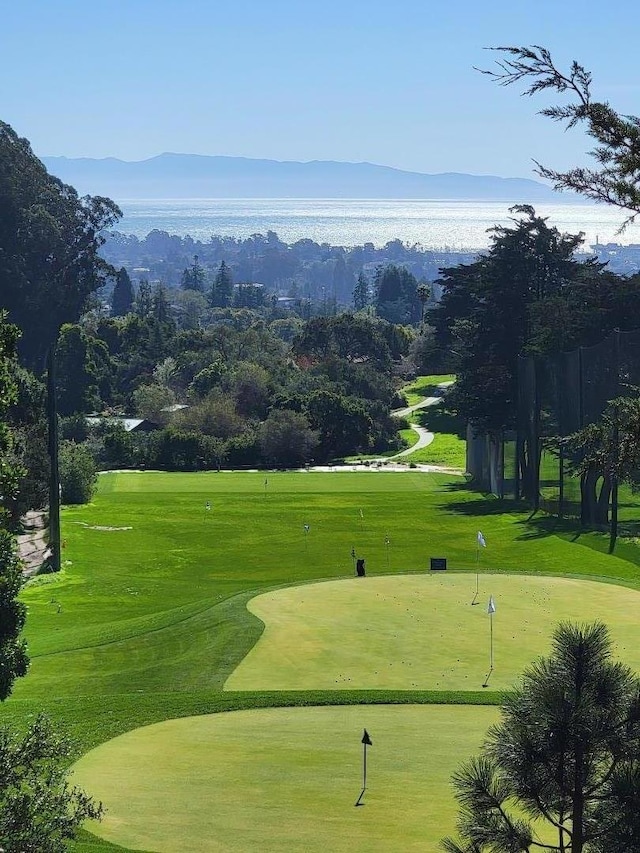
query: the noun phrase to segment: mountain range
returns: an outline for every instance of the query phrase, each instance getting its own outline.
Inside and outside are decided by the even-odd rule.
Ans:
[[[513,203],[556,202],[564,199],[543,183],[528,179],[458,173],[424,174],[364,162],[354,163],[331,161],[298,162],[223,156],[210,156],[166,153],[140,161],[125,161],[114,158],[97,159],[87,158],[43,157],[43,161],[49,171],[84,194],[108,196],[117,201],[127,199],[229,198],[346,198],[484,200],[508,201]]]

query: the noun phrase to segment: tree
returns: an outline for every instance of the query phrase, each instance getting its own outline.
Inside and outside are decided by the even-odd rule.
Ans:
[[[141,279],[139,283],[134,305],[135,312],[140,318],[145,319],[152,315],[153,309],[153,298],[151,284],[145,279]]]
[[[94,493],[97,481],[97,474],[94,460],[88,448],[83,444],[77,444],[72,441],[62,441],[60,448],[60,471],[61,499],[64,504],[84,504],[89,502]]]
[[[582,242],[582,235],[565,234],[552,227],[528,205],[516,205],[510,211],[519,214],[511,226],[499,226],[493,229],[491,249],[474,263],[445,269],[439,282],[443,289],[443,296],[437,308],[429,313],[430,322],[434,325],[441,349],[455,351],[455,366],[458,377],[451,396],[451,406],[479,431],[496,434],[515,425],[517,390],[516,371],[518,355],[525,351],[531,337],[531,307],[564,292],[570,283],[583,274],[585,266],[574,260],[573,255]]]
[[[458,827],[461,843],[445,838],[442,848],[449,853],[512,853],[545,850],[561,853],[621,853],[638,849],[638,815],[640,811],[640,682],[629,668],[612,660],[612,643],[606,626],[601,623],[579,626],[563,623],[553,633],[551,657],[540,659],[525,671],[520,685],[504,700],[501,723],[490,729],[480,756],[470,760],[452,779],[460,809]]]
[[[353,303],[355,311],[362,311],[366,309],[370,303],[369,281],[368,280],[362,271],[361,271],[358,277],[356,285],[353,292]]]
[[[379,316],[392,323],[409,324],[418,322],[420,318],[420,305],[417,295],[417,282],[414,275],[405,268],[392,264],[378,268],[375,275],[376,309]]]
[[[591,95],[592,75],[574,60],[568,73],[561,72],[554,63],[550,53],[546,48],[535,45],[530,47],[495,47],[508,58],[497,62],[498,70],[482,71],[504,86],[531,81],[523,94],[531,95],[550,89],[573,97],[573,103],[545,108],[540,113],[558,122],[565,122],[568,129],[583,123],[588,135],[596,141],[596,147],[591,153],[598,165],[597,169],[574,168],[562,173],[536,163],[538,173],[553,182],[556,189],[575,191],[591,199],[613,205],[633,213],[624,224],[630,224],[640,212],[640,119],[635,116],[621,116],[606,102],[593,101]]]
[[[181,280],[181,288],[184,290],[191,290],[202,293],[205,289],[205,274],[203,268],[199,263],[198,256],[194,255],[193,263],[191,267],[184,269]]]
[[[136,415],[142,418],[147,418],[156,421],[161,420],[161,411],[175,402],[175,395],[171,389],[164,384],[153,383],[151,384],[142,384],[132,393],[132,398]]]
[[[233,278],[230,270],[224,259],[221,263],[217,273],[210,293],[210,305],[213,307],[226,307],[231,304],[233,297]]]
[[[292,466],[304,464],[311,459],[319,441],[318,432],[311,429],[307,418],[302,414],[294,411],[282,409],[273,409],[260,428],[260,444],[262,455],[267,463],[273,465]]]
[[[61,329],[56,352],[58,412],[64,416],[79,412],[88,413],[101,409],[101,397],[100,390],[101,378],[106,377],[110,369],[109,354],[106,346],[102,341],[87,334],[80,325],[64,324]]]
[[[132,283],[126,269],[123,267],[118,271],[112,297],[111,314],[113,317],[124,316],[132,311],[134,300],[134,293]]]
[[[75,836],[76,829],[89,819],[101,819],[102,805],[97,804],[80,789],[68,786],[67,767],[72,754],[70,744],[56,733],[48,719],[40,714],[22,735],[16,735],[7,726],[0,728],[0,837],[4,853],[64,853],[68,850],[67,841]]]
[[[609,521],[609,506],[613,488],[617,483],[626,482],[637,488],[640,478],[640,400],[636,397],[619,397],[610,401],[598,421],[585,427],[567,439],[565,444],[572,460],[572,468],[580,475],[581,501],[581,523],[588,526],[606,526]]]
[[[420,282],[418,285],[416,290],[417,296],[421,306],[420,325],[422,328],[424,325],[425,306],[431,297],[431,288],[427,282]]]
[[[103,230],[113,225],[121,214],[118,208],[110,199],[88,196],[80,199],[75,190],[49,174],[44,166],[33,153],[27,141],[20,138],[8,124],[0,121],[0,197],[3,201],[0,219],[0,290],[2,305],[8,312],[9,319],[21,329],[20,353],[25,364],[35,370],[41,370],[45,355],[54,341],[62,323],[78,321],[89,296],[95,293],[115,271],[98,253],[104,241]]]

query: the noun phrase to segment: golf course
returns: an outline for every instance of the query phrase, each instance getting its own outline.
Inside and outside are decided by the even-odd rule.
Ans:
[[[498,720],[500,699],[534,658],[549,651],[549,638],[557,622],[600,619],[610,626],[617,658],[640,670],[640,553],[635,544],[622,542],[610,556],[606,534],[584,532],[471,490],[463,476],[408,468],[396,473],[362,465],[359,470],[171,473],[135,471],[102,473],[92,504],[63,508],[63,572],[35,578],[23,589],[31,667],[0,711],[3,719],[19,725],[43,708],[74,740],[77,758],[72,779],[105,805],[103,822],[89,826],[73,847],[74,853],[251,851],[436,850],[443,835],[455,832],[456,807],[449,779],[458,766],[477,751],[489,726]],[[363,730],[368,732],[366,788],[359,808],[354,807],[363,789]],[[430,557],[447,558],[447,571],[430,572]],[[366,577],[355,578],[354,560],[365,559]],[[487,548],[479,548],[477,531],[481,529]]]

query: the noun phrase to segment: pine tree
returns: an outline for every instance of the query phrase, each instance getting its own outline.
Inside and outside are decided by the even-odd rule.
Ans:
[[[212,289],[210,293],[210,303],[212,307],[226,307],[231,304],[233,297],[233,280],[231,271],[223,259],[216,275]]]
[[[480,757],[472,759],[452,779],[461,809],[457,827],[463,843],[445,838],[442,848],[449,853],[513,853],[542,850],[570,853],[631,853],[638,850],[640,799],[640,681],[627,667],[612,660],[612,641],[604,623],[580,626],[563,623],[554,631],[551,657],[538,660],[524,674],[521,685],[509,694],[502,707],[502,722],[490,730]]]
[[[194,255],[193,263],[191,267],[185,268],[182,275],[181,282],[181,288],[184,290],[193,290],[197,292],[203,293],[205,289],[205,271],[199,263],[198,256]]]

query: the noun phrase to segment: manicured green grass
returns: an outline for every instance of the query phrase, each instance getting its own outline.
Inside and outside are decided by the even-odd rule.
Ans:
[[[455,435],[443,433],[436,433],[433,442],[429,445],[414,452],[404,460],[409,463],[413,462],[417,464],[437,465],[449,468],[464,470],[466,465],[466,443]]]
[[[283,850],[304,853],[359,850],[375,851],[404,850],[437,851],[440,838],[452,829],[455,818],[455,805],[448,779],[464,758],[476,751],[489,725],[497,721],[497,710],[490,707],[359,706],[260,710],[175,720],[136,730],[90,752],[76,765],[74,779],[109,804],[109,811],[96,832],[124,845],[167,853],[207,853],[211,851]],[[368,749],[367,786],[363,808],[353,808],[362,787],[362,733],[365,726],[374,744]]]
[[[636,619],[640,606],[640,592],[616,586],[571,579],[478,572],[479,596],[475,598],[476,578],[468,574],[430,574],[357,578],[293,587],[263,594],[249,601],[248,607],[266,626],[262,637],[227,680],[225,687],[234,690],[312,689],[341,690],[354,688],[480,690],[490,666],[490,622],[486,609],[491,594],[498,609],[493,618],[494,669],[490,682],[493,689],[509,690],[527,665],[548,651],[552,630],[558,621],[582,622],[600,619],[611,626],[616,656],[640,672],[640,625]]]
[[[416,404],[426,397],[434,396],[434,392],[439,389],[436,387],[441,383],[455,381],[455,374],[440,374],[434,375],[420,376],[401,389],[401,393],[406,397],[408,405],[411,406]]]
[[[351,549],[367,559],[368,576],[425,571],[429,556],[448,556],[450,568],[474,572],[476,533],[481,528],[489,545],[482,556],[486,569],[611,579],[634,588],[640,588],[639,549],[623,542],[610,557],[607,534],[580,534],[576,528],[469,491],[461,478],[408,472],[396,474],[378,470],[353,473],[269,473],[265,495],[265,473],[111,474],[100,476],[99,491],[92,505],[63,510],[64,571],[58,576],[39,579],[22,592],[29,610],[26,630],[32,661],[30,674],[16,685],[15,695],[0,707],[0,719],[22,725],[42,708],[64,723],[80,753],[121,733],[165,719],[254,707],[365,702],[496,702],[500,695],[491,689],[468,696],[450,691],[367,691],[223,692],[224,683],[261,635],[263,625],[245,609],[248,601],[262,591],[313,581],[352,576]],[[75,844],[74,853],[104,853],[87,838]]]

